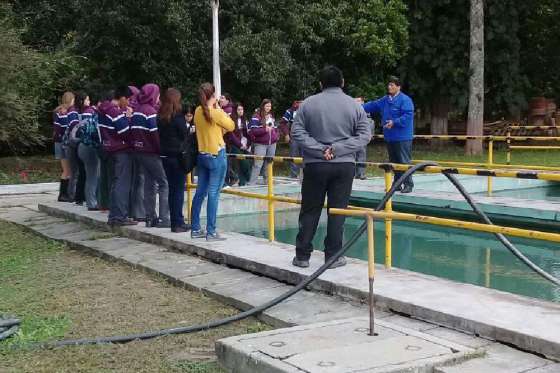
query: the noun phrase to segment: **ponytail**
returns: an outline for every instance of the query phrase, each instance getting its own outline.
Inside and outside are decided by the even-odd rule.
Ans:
[[[200,104],[203,111],[204,118],[211,123],[212,121],[212,117],[208,106],[208,102],[215,92],[214,86],[210,83],[204,83],[200,86],[198,95]]]

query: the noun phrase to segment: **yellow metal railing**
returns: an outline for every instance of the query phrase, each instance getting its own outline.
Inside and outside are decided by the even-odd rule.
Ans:
[[[449,227],[467,229],[480,232],[499,233],[518,237],[538,239],[556,242],[560,242],[560,234],[483,224],[442,218],[394,212],[392,206],[392,199],[388,199],[384,211],[376,211],[367,208],[351,206],[346,209],[330,209],[330,213],[335,213],[349,216],[370,217],[384,220],[385,228],[385,268],[392,268],[392,220],[398,220],[412,221]],[[275,241],[275,203],[280,202],[294,204],[301,204],[301,200],[290,197],[274,195],[274,163],[291,162],[302,163],[302,158],[282,157],[268,157],[245,155],[229,155],[238,159],[254,159],[268,161],[266,170],[268,183],[266,194],[251,192],[235,189],[224,189],[222,193],[267,201],[268,223],[268,237],[270,241]],[[533,179],[556,181],[560,181],[560,173],[554,173],[534,170],[499,170],[484,168],[449,168],[438,166],[429,166],[418,172],[435,174],[436,173],[448,173],[490,177]],[[384,177],[385,191],[389,191],[393,182],[392,171],[405,171],[413,166],[397,164],[364,162],[367,167],[378,167],[384,171]],[[187,210],[185,214],[191,219],[191,212],[192,190],[197,187],[192,181],[192,177],[190,173],[187,177]],[[368,253],[370,249],[368,245]]]

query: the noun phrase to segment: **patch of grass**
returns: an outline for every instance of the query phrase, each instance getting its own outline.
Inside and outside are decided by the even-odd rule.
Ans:
[[[68,330],[71,323],[70,319],[65,315],[46,317],[32,316],[28,316],[24,318],[17,333],[12,337],[5,341],[0,347],[12,348],[16,347],[23,348],[30,346],[32,344],[62,338],[67,330]]]
[[[214,346],[216,340],[226,337],[255,331],[268,330],[267,326],[253,319],[246,320],[217,329],[188,335],[177,335],[119,345],[81,346],[44,350],[29,348],[29,343],[71,338],[120,335],[164,328],[197,324],[232,315],[239,312],[201,294],[176,287],[156,276],[116,263],[111,263],[70,250],[55,242],[40,238],[14,225],[0,221],[0,313],[14,315],[22,319],[22,328],[18,335],[0,343],[0,372],[175,372],[224,373],[215,361]]]
[[[224,371],[220,368],[216,362],[178,362],[174,367],[169,367],[171,371],[175,372],[196,373],[223,373]]]
[[[24,156],[0,157],[0,184],[11,184],[34,183],[58,181],[61,170],[60,165],[60,161],[54,159],[54,156],[48,155],[43,155],[39,156]]]

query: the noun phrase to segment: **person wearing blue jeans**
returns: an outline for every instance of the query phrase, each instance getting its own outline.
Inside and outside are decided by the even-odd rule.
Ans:
[[[208,241],[220,241],[225,239],[216,232],[216,221],[220,191],[224,183],[227,166],[224,135],[235,130],[235,124],[228,114],[217,106],[214,86],[210,83],[204,83],[200,86],[198,94],[200,104],[195,111],[194,120],[197,143],[199,153],[197,159],[197,188],[192,205],[192,221],[191,238],[204,238]],[[203,201],[208,196],[207,209],[207,228],[205,233],[200,223],[200,213]]]
[[[202,204],[205,198],[208,197],[207,208],[207,222],[206,233],[208,237],[216,234],[216,223],[219,197],[227,169],[227,162],[225,149],[221,149],[217,155],[205,154],[199,154],[197,163],[198,173],[196,193],[192,202],[192,232],[201,231],[200,214]]]
[[[362,106],[368,114],[380,114],[382,121],[384,138],[387,146],[390,163],[405,164],[410,164],[411,160],[412,143],[414,132],[414,105],[412,99],[401,91],[401,83],[397,77],[390,77],[388,85],[388,95],[376,100],[368,102]],[[408,177],[400,190],[401,193],[411,193],[414,185],[411,177]],[[401,172],[395,172],[395,181],[398,180],[403,173]]]

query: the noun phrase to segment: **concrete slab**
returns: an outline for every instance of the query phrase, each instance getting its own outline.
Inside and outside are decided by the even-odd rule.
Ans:
[[[34,184],[20,184],[4,185],[0,185],[0,196],[10,195],[25,194],[36,194],[52,192],[58,192],[59,183],[36,183]]]
[[[377,307],[387,310],[391,310],[439,325],[481,336],[490,339],[506,342],[525,350],[560,359],[560,304],[538,300],[503,292],[398,269],[387,270],[377,265],[375,289]],[[227,241],[215,243],[191,239],[185,235],[174,235],[167,231],[146,229],[136,227],[119,230],[120,234],[188,253],[290,284],[298,283],[316,270],[323,261],[323,253],[313,252],[310,269],[301,269],[291,266],[294,246],[278,243],[271,243],[266,240],[234,233],[226,233]],[[366,300],[368,290],[367,275],[367,264],[362,260],[351,259],[346,267],[328,271],[310,285],[310,289],[337,295],[356,301]],[[107,217],[99,213],[89,213],[68,204],[54,203],[40,206],[41,210],[57,216],[69,217],[106,228],[103,221]]]
[[[512,373],[533,372],[532,369],[542,368],[552,364],[551,362],[534,355],[523,352],[501,344],[493,344],[485,348],[487,354],[481,358],[471,360],[460,365],[454,366],[436,368],[434,373],[477,373],[481,372],[504,373]]]
[[[437,365],[461,362],[480,355],[482,352],[466,347],[446,342],[434,337],[400,327],[393,327],[389,322],[376,328],[379,336],[368,336],[367,320],[363,318],[354,318],[325,323],[320,323],[224,339],[217,342],[216,349],[220,363],[230,372],[330,372],[410,372],[429,372]]]

